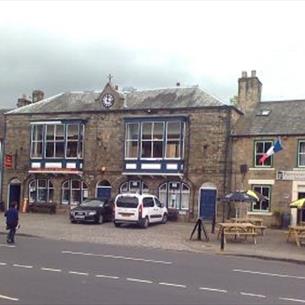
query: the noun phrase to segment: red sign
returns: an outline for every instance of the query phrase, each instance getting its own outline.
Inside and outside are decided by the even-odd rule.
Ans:
[[[4,164],[5,168],[12,168],[13,166],[13,156],[9,154],[6,154],[5,157]]]

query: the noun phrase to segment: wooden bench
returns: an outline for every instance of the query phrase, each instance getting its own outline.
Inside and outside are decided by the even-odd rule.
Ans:
[[[225,240],[226,243],[226,236],[234,236],[234,239],[238,238],[236,237],[244,236],[246,241],[248,236],[251,236],[253,239],[254,244],[256,244],[256,239],[257,233],[251,232],[224,232]]]
[[[257,231],[260,231],[260,235],[264,235],[265,231],[267,228],[267,226],[261,225],[256,225],[255,228]]]
[[[29,203],[29,208],[28,208],[30,212],[37,212],[46,211],[50,213],[51,214],[55,214],[56,212],[56,204],[54,203],[31,203],[30,205]]]

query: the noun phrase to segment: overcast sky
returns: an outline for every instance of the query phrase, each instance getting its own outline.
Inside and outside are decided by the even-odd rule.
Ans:
[[[167,87],[173,87],[178,81],[185,86],[198,85],[203,89],[227,103],[237,92],[237,80],[243,70],[248,71],[255,70],[263,85],[263,100],[305,99],[305,1],[133,1],[22,1],[0,1],[0,108],[15,107],[17,99],[24,93],[28,95],[35,89],[42,89],[48,97],[64,91],[100,90],[105,86],[109,72],[114,76],[113,81],[121,87],[130,86],[140,89]]]

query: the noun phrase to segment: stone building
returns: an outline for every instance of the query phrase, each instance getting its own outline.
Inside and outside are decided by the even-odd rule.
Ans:
[[[305,213],[297,215],[297,209],[290,209],[289,204],[293,200],[305,197],[305,126],[304,122],[305,108],[305,100],[261,101],[261,95],[262,85],[253,70],[250,77],[244,71],[239,81],[238,107],[244,112],[232,130],[232,186],[236,189],[253,189],[263,194],[267,200],[251,205],[251,211],[247,214],[263,217],[266,224],[275,225],[280,223],[279,216],[291,214],[291,222],[305,221]],[[283,149],[270,157],[260,164],[259,159],[274,143],[280,137]]]
[[[218,198],[231,189],[231,168],[230,133],[232,126],[242,113],[234,107],[226,105],[197,87],[186,88],[179,86],[173,88],[137,91],[121,91],[109,81],[102,91],[68,92],[44,99],[42,91],[35,91],[31,103],[18,101],[20,107],[6,113],[5,153],[13,155],[14,165],[4,170],[2,199],[8,204],[13,200],[20,204],[26,202],[39,204],[54,203],[59,207],[67,207],[90,197],[113,197],[120,192],[148,192],[156,194],[166,206],[179,212],[181,219],[194,220],[200,215],[209,218],[215,211]]]

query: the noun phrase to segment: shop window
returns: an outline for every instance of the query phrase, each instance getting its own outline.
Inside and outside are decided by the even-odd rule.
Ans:
[[[54,190],[53,185],[51,181],[46,179],[37,179],[29,182],[29,202],[32,203],[49,203],[53,202],[53,198]]]
[[[139,180],[129,180],[131,181],[124,182],[120,187],[120,193],[129,193],[127,192],[136,193],[149,193],[149,191],[148,187],[143,181]]]
[[[257,202],[253,202],[252,204],[251,211],[254,212],[270,212],[271,208],[270,209],[271,195],[271,186],[263,185],[254,185],[253,188],[253,190],[263,195],[265,198],[264,200]]]
[[[88,198],[88,189],[87,184],[80,180],[66,180],[62,185],[62,204],[71,205],[75,205],[80,203],[84,200]]]
[[[159,198],[162,203],[166,204],[167,207],[172,209],[183,210],[188,210],[189,208],[190,193],[190,189],[188,185],[182,182],[178,181],[170,181],[160,185],[159,190]]]

